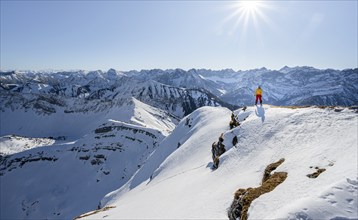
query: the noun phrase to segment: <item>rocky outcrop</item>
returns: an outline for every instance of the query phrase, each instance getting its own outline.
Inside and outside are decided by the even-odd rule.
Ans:
[[[279,185],[284,182],[287,177],[287,172],[276,172],[271,174],[273,170],[274,170],[285,161],[283,158],[278,161],[267,166],[264,172],[261,186],[255,188],[239,189],[235,192],[234,199],[228,211],[228,216],[230,220],[236,220],[238,217],[241,220],[248,220],[248,210],[253,200],[254,200],[263,194],[268,193],[275,189]]]
[[[39,161],[50,161],[54,162],[58,160],[58,157],[54,156],[46,155],[43,151],[39,151],[41,152],[38,152],[34,155],[30,154],[26,156],[20,157],[5,156],[0,158],[0,176],[4,175],[7,172],[9,172],[17,168],[21,168],[26,164]]]
[[[213,169],[217,169],[219,166],[220,161],[219,158],[222,154],[226,152],[225,145],[223,143],[224,139],[223,138],[223,132],[219,138],[219,141],[216,143],[215,141],[212,145],[212,151],[211,149],[212,154],[213,164]]]
[[[231,120],[229,124],[230,128],[231,129],[232,129],[239,126],[240,125],[239,121],[235,118],[234,112],[232,112],[231,116]]]

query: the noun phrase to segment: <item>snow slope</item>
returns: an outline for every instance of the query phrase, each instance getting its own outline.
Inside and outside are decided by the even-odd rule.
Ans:
[[[23,133],[29,137],[23,137],[6,135],[0,138],[0,154],[0,219],[72,219],[77,215],[97,208],[101,199],[108,193],[120,187],[128,181],[132,176],[145,162],[150,154],[156,149],[163,138],[171,132],[177,122],[165,112],[133,99],[119,108],[113,108],[109,111],[94,113],[77,113],[67,114],[59,112],[49,115],[39,115],[30,110],[26,111],[21,109],[1,113],[1,126],[2,132]],[[45,134],[53,136],[57,138],[34,138]],[[51,124],[56,124],[55,128],[48,127]],[[67,135],[59,138],[58,135]]]
[[[24,151],[29,149],[43,146],[52,145],[55,141],[55,140],[48,138],[32,138],[24,137],[13,135],[8,135],[0,137],[0,147],[1,145],[0,152],[0,156],[5,155],[9,155]]]
[[[122,187],[106,196],[102,201],[101,206],[116,206],[108,210],[84,218],[89,219],[227,219],[227,210],[233,199],[234,192],[240,188],[256,187],[260,185],[264,169],[267,165],[285,157],[285,162],[276,170],[288,172],[288,178],[270,193],[265,194],[254,200],[249,209],[249,219],[275,219],[279,218],[300,219],[331,219],[358,218],[358,204],[357,131],[358,125],[357,114],[347,109],[342,110],[311,108],[280,108],[265,106],[263,107],[249,107],[244,113],[241,109],[236,111],[242,123],[239,127],[229,130],[230,110],[210,107],[201,108],[184,118],[171,135],[165,138],[141,169]],[[220,158],[220,166],[216,171],[211,170],[211,144],[224,132],[224,141],[227,151]],[[306,175],[314,172],[316,167],[327,169],[315,179],[308,178]],[[234,135],[238,135],[238,143],[236,147],[232,146],[231,142]]]
[[[178,121],[175,117],[173,117],[166,112],[148,105],[139,101],[134,98],[130,98],[125,102],[118,106],[111,106],[109,109],[101,111],[75,112],[67,113],[63,111],[57,111],[52,114],[39,114],[35,109],[25,109],[21,108],[17,109],[4,108],[0,115],[0,135],[7,135],[14,134],[32,137],[53,137],[64,136],[71,140],[80,138],[109,119],[115,120],[161,130],[161,131],[167,135],[169,131],[173,130]]]

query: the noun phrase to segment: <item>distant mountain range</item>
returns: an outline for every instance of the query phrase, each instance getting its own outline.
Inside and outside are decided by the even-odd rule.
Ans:
[[[45,72],[21,71],[0,72],[0,90],[1,108],[27,108],[31,107],[48,114],[58,110],[67,112],[92,111],[99,111],[107,109],[114,105],[119,106],[127,99],[133,97],[143,102],[167,111],[177,117],[182,117],[202,106],[224,106],[234,110],[236,106],[254,105],[253,93],[259,84],[263,89],[263,99],[265,104],[280,105],[334,105],[347,106],[358,105],[358,69],[335,70],[331,69],[322,70],[311,67],[284,67],[279,70],[269,70],[265,68],[243,71],[236,71],[228,69],[218,71],[202,69],[193,69],[186,71],[181,69],[167,70],[158,69],[137,71],[121,72],[111,69],[106,72],[100,71],[79,71],[59,72],[49,71]]]
[[[96,112],[108,110],[115,106],[121,106],[133,97],[143,102],[164,110],[176,117],[180,118],[190,113],[201,106],[223,106],[234,110],[235,106],[224,102],[204,88],[184,88],[171,85],[167,85],[151,79],[143,75],[127,73],[120,73],[114,70],[110,70],[107,72],[96,71],[92,72],[67,72],[47,73],[39,72],[35,73],[31,72],[0,72],[0,95],[1,109],[9,108],[12,109],[36,109],[37,113],[51,114],[59,111],[67,113],[95,111]]]

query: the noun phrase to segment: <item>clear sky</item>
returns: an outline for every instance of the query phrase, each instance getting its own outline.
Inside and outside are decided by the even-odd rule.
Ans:
[[[177,68],[188,69],[195,68],[244,70],[265,67],[271,69],[279,69],[284,66],[312,66],[318,68],[332,68],[337,69],[356,68],[358,60],[357,49],[358,9],[357,0],[345,1],[254,1],[170,1],[7,1],[1,0],[1,27],[0,52],[1,70],[18,69],[26,70],[63,69],[107,70],[111,68],[124,71],[159,68],[164,69]]]

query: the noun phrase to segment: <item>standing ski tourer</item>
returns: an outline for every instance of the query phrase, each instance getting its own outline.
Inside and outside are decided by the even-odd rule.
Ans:
[[[260,101],[261,106],[262,104],[262,90],[260,86],[259,85],[255,92],[256,99],[255,104],[256,106],[259,99]]]

